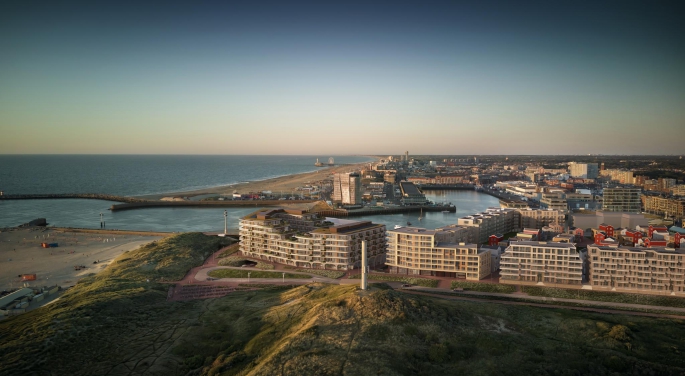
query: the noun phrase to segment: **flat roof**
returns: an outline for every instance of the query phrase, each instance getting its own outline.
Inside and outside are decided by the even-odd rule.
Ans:
[[[402,181],[404,182],[400,182],[400,187],[401,185],[404,194],[413,195],[422,195],[422,194],[418,188],[411,182],[406,182]]]
[[[575,245],[572,243],[549,242],[530,241],[514,241],[509,244],[514,245],[539,246],[543,247],[558,248],[575,248]]]

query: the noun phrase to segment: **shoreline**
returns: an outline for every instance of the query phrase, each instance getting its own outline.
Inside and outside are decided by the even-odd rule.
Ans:
[[[341,166],[323,167],[317,170],[308,172],[281,176],[246,182],[242,182],[208,188],[186,191],[180,191],[157,194],[129,196],[129,197],[152,200],[159,200],[166,197],[191,197],[206,195],[230,195],[235,191],[243,193],[266,191],[279,192],[292,192],[297,188],[309,184],[314,184],[317,182],[328,179],[331,174],[349,172],[361,169],[365,165],[377,163],[382,157],[368,156],[375,159],[367,162]]]

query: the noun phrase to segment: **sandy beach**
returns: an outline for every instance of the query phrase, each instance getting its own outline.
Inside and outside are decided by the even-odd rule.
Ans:
[[[136,196],[136,197],[148,199],[157,200],[167,197],[189,197],[212,194],[223,195],[230,195],[235,191],[242,194],[265,191],[291,193],[297,188],[310,184],[316,184],[323,180],[332,179],[332,174],[358,171],[373,162],[369,162],[350,165],[327,167],[322,167],[317,171],[305,173],[284,176],[258,181],[247,182],[198,190],[182,192],[173,192],[162,194]],[[372,157],[379,161],[380,157]]]
[[[32,286],[46,286],[59,285],[65,287],[74,285],[81,278],[91,273],[97,273],[105,268],[113,260],[126,251],[135,249],[144,244],[162,238],[158,236],[123,235],[107,234],[81,233],[39,228],[31,229],[12,229],[0,232],[0,288],[4,289],[20,287],[21,283],[19,275],[24,274],[37,274],[37,280],[28,283]],[[58,248],[41,248],[41,242],[58,243]],[[74,265],[82,265],[86,267],[81,270],[74,270]]]

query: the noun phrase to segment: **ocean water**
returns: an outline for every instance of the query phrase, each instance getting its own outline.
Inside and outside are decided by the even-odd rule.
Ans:
[[[8,193],[102,193],[131,196],[184,191],[312,171],[316,169],[313,165],[317,157],[305,156],[72,156],[0,156],[0,189]],[[0,201],[0,228],[20,225],[36,218],[46,218],[50,225],[62,227],[99,228],[101,212],[108,228],[155,231],[221,231],[224,225],[223,208],[160,208],[113,212],[107,210],[113,203],[108,201],[77,199],[57,200],[24,200]],[[456,223],[458,217],[474,213],[498,205],[498,199],[475,191],[427,191],[426,197],[437,203],[450,202],[457,206],[457,213],[426,213],[419,222],[419,213],[372,216],[353,218],[384,224],[389,228],[409,222],[414,226],[434,228]],[[257,209],[255,208],[235,208],[228,210],[228,229],[237,229],[239,218]],[[356,163],[370,161],[369,157],[335,157],[337,163]],[[329,157],[318,157],[324,162]]]
[[[187,191],[306,172],[318,170],[314,165],[317,158],[327,163],[329,156],[252,156],[230,155],[19,155],[0,155],[0,190],[8,194],[87,193],[100,193],[125,196],[132,196]],[[346,164],[372,161],[370,157],[358,156],[335,156],[335,163]]]

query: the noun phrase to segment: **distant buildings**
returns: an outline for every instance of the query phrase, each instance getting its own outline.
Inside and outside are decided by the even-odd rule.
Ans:
[[[619,212],[640,213],[641,211],[641,188],[628,188],[622,187],[620,188],[605,188],[603,191],[603,211]]]
[[[340,221],[337,225],[316,214],[300,210],[280,209],[264,209],[243,217],[240,221],[240,251],[242,255],[258,259],[304,268],[344,270],[359,268],[361,264],[361,241],[366,239],[370,266],[382,265],[385,260],[386,244],[385,226],[367,221]]]
[[[512,242],[501,256],[500,282],[507,284],[536,284],[540,282],[548,285],[555,284],[561,286],[567,286],[580,287],[583,275],[583,262],[578,251],[573,243],[562,243],[527,241]]]
[[[388,231],[388,250],[386,261],[391,273],[414,275],[424,275],[457,278],[464,278],[468,280],[478,280],[486,277],[491,274],[492,256],[490,249],[479,248],[477,244],[469,244],[465,241],[468,237],[468,229],[459,227],[430,230],[420,228],[406,227]]]
[[[642,196],[645,212],[655,214],[666,215],[670,217],[680,218],[685,217],[685,199],[677,198],[645,195]]]
[[[580,163],[570,162],[569,167],[570,176],[575,178],[594,179],[598,177],[598,163]]]
[[[635,228],[638,226],[648,226],[648,221],[643,214],[630,213],[598,211],[593,214],[572,214],[571,217],[573,226],[581,229],[598,228],[603,224],[610,225],[616,228]]]
[[[361,177],[359,173],[340,173],[334,175],[333,188],[333,201],[340,203],[343,205],[360,205],[362,202],[362,194]]]

